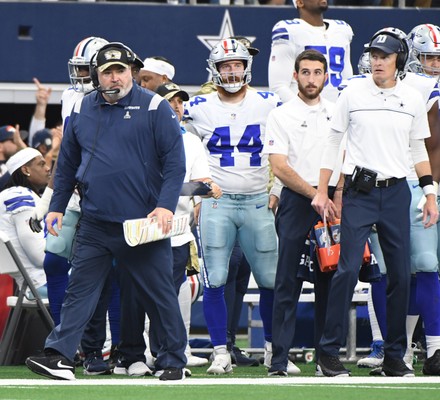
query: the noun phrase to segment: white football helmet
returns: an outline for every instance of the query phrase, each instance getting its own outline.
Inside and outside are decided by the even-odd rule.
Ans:
[[[358,62],[358,73],[361,74],[369,74],[371,73],[370,54],[368,51],[364,51],[361,55]],[[368,44],[367,43],[364,47],[368,46]]]
[[[70,81],[72,86],[75,91],[85,93],[92,91],[93,87],[90,76],[89,67],[91,58],[100,48],[109,43],[107,40],[97,37],[87,37],[77,44],[74,50],[72,58],[68,62],[68,66]]]
[[[244,44],[235,39],[223,39],[211,50],[209,58],[207,61],[209,68],[206,69],[212,74],[212,79],[215,85],[223,87],[227,91],[231,93],[235,93],[240,90],[243,86],[248,84],[251,80],[252,57]],[[220,74],[218,67],[222,62],[231,61],[233,60],[241,60],[244,64],[244,73],[239,75],[234,72]]]
[[[412,53],[419,63],[415,64],[415,68],[412,69],[418,72],[423,72],[430,75],[436,75],[440,77],[440,67],[435,67],[426,65],[427,60],[427,56],[440,56],[440,27],[432,24],[422,24],[413,28],[408,36],[410,43]]]

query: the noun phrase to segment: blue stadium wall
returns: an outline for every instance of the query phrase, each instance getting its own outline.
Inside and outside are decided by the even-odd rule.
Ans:
[[[206,59],[209,53],[208,46],[225,34],[233,34],[255,37],[254,46],[261,50],[253,65],[253,86],[267,86],[267,66],[270,50],[272,26],[279,20],[297,17],[297,11],[291,6],[266,7],[262,6],[238,6],[226,7],[206,5],[193,6],[183,5],[179,6],[132,3],[80,3],[64,2],[52,3],[30,2],[1,2],[0,7],[0,26],[2,50],[0,54],[0,82],[31,82],[34,76],[47,83],[67,83],[67,60],[71,57],[74,47],[82,38],[93,35],[112,41],[120,41],[130,46],[142,58],[159,54],[171,60],[176,67],[175,82],[184,85],[197,85],[205,81],[208,75],[206,71]],[[440,9],[404,9],[353,7],[334,7],[326,12],[326,18],[346,20],[352,27],[355,34],[352,45],[352,62],[355,67],[363,45],[375,31],[385,26],[395,26],[407,32],[415,25],[426,22],[440,23]]]

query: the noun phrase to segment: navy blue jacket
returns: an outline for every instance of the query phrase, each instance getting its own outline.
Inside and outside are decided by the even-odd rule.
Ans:
[[[156,207],[162,207],[174,212],[176,207],[185,173],[185,154],[178,119],[165,99],[141,88],[134,83],[133,88],[126,96],[113,105],[107,104],[101,94],[97,92],[91,93],[75,104],[64,134],[57,164],[54,183],[54,192],[50,205],[49,211],[64,212],[76,184],[79,183],[82,193],[81,207],[83,214],[104,221],[121,222],[126,219],[143,218]]]

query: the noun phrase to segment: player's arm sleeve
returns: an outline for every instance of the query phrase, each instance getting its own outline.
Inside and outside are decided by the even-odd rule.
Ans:
[[[38,268],[43,268],[43,263],[45,255],[45,241],[43,232],[36,233],[29,229],[29,220],[31,217],[33,212],[32,208],[29,208],[12,214],[12,218],[17,232],[18,239],[27,256],[33,265]]]
[[[419,163],[424,161],[428,161],[429,159],[424,140],[422,139],[413,139],[411,140],[410,141],[410,149],[412,158],[415,165]]]
[[[295,58],[293,47],[287,40],[278,40],[273,42],[268,69],[268,78],[270,90],[276,92],[284,103],[294,97],[295,93],[290,88],[293,77]]]
[[[44,129],[46,124],[46,119],[41,120],[36,118],[33,115],[30,122],[28,140],[29,146],[30,144],[31,146],[33,137],[37,131]]]

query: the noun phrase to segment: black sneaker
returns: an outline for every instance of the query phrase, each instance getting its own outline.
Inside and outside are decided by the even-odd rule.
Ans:
[[[168,380],[181,380],[185,379],[185,373],[184,375],[183,369],[179,368],[170,367],[164,369],[163,373],[159,376],[159,380],[167,381]]]
[[[108,363],[106,363],[103,359],[101,352],[95,352],[87,355],[83,365],[84,369],[83,371],[84,375],[107,375],[111,374],[111,369]]]
[[[384,361],[382,367],[382,375],[392,377],[414,377],[415,375],[413,370],[408,368],[403,359],[399,359],[387,358],[385,355]]]
[[[237,366],[259,366],[259,361],[251,357],[247,353],[236,346],[233,346],[231,352],[230,350],[232,364],[233,364]]]
[[[324,375],[330,377],[347,377],[351,375],[349,370],[346,369],[341,362],[338,357],[334,356],[326,355],[328,354],[321,353],[317,363],[321,370]]]
[[[108,362],[110,369],[113,369],[118,363],[120,357],[120,353],[118,348],[117,345],[112,345],[111,348],[109,357]]]
[[[69,360],[61,354],[51,353],[46,353],[46,356],[33,356],[27,358],[25,362],[28,368],[33,372],[40,375],[47,377],[51,379],[60,380],[75,380],[75,363]]]
[[[428,358],[424,363],[423,370],[422,370],[424,375],[440,375],[440,349],[439,349],[435,351],[434,355]]]

